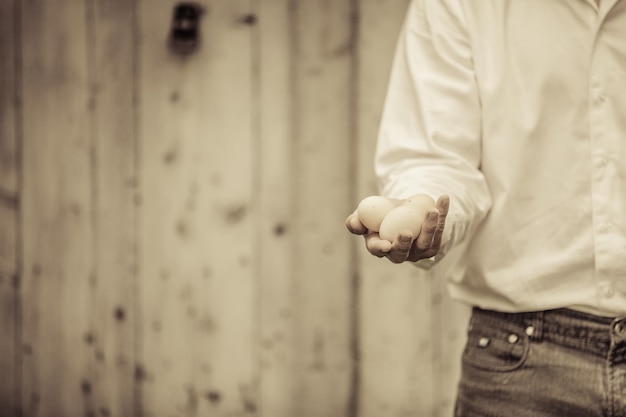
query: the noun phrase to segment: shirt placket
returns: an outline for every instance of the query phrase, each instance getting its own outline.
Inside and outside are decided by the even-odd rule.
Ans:
[[[608,114],[608,108],[610,97],[608,93],[606,60],[603,45],[602,21],[600,19],[596,33],[595,45],[592,57],[590,77],[589,108],[591,152],[591,170],[593,225],[595,241],[595,262],[596,278],[601,304],[609,304],[616,291],[616,257],[621,256],[615,251],[622,239],[616,227],[614,220],[618,214],[611,211],[614,206],[611,202],[613,191],[617,185],[617,176],[615,156],[616,140],[615,126],[611,126],[611,119]]]

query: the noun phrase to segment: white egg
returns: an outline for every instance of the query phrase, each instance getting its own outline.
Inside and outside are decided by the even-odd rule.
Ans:
[[[400,232],[405,231],[410,231],[415,239],[421,231],[421,226],[428,208],[418,205],[405,204],[395,208],[387,213],[380,225],[379,234],[382,239],[392,242],[396,239]]]
[[[427,195],[423,194],[418,194],[410,197],[404,200],[402,204],[417,206],[421,208],[426,207],[426,210],[430,208],[435,206],[435,202],[433,198]]]
[[[378,231],[382,221],[386,214],[397,206],[390,200],[381,196],[370,196],[363,199],[358,205],[357,212],[359,219],[363,224],[364,226],[373,231]]]

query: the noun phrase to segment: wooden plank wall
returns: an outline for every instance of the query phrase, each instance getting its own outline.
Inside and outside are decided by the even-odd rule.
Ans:
[[[360,198],[376,192],[371,159],[394,45],[408,0],[202,0],[201,49],[190,56],[175,55],[166,47],[175,0],[59,0],[54,2],[11,0],[0,4],[0,330],[0,416],[246,416],[289,417],[450,416],[467,311],[446,298],[443,277],[426,275],[409,265],[398,266],[367,256],[360,238],[348,235],[342,222]]]

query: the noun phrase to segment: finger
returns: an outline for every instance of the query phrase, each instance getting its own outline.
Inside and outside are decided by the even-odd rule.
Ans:
[[[429,258],[436,255],[440,248],[447,215],[449,210],[450,199],[447,195],[443,195],[437,200],[435,209],[439,212],[434,232],[429,228],[428,234],[432,234],[432,240],[430,240],[430,247],[425,249],[425,242],[428,242],[431,237],[425,235],[419,243],[416,241],[409,255],[408,260],[415,261],[426,258]]]
[[[433,239],[431,249],[433,251],[436,253],[439,249],[441,245],[444,229],[445,231],[445,223],[449,208],[449,199],[445,200],[447,201],[442,201],[441,209],[437,223],[437,227]]]
[[[350,232],[354,234],[361,235],[366,234],[368,230],[361,222],[358,217],[356,210],[349,216],[348,216],[345,222],[347,228]]]
[[[438,210],[434,208],[428,210],[426,214],[425,219],[422,225],[421,231],[417,239],[415,247],[419,251],[426,251],[431,248],[432,243],[437,229],[439,214]]]
[[[388,252],[392,249],[392,244],[388,241],[380,238],[378,232],[368,232],[364,237],[367,250],[373,255],[380,257],[386,256]]]
[[[443,195],[438,198],[438,199],[436,203],[436,208],[438,209],[439,213],[443,215],[445,221],[445,216],[447,216],[449,208],[450,203],[450,199],[448,195]]]
[[[406,261],[412,246],[413,241],[413,237],[410,231],[402,231],[398,236],[393,243],[391,249],[387,255],[386,255],[389,260],[394,263],[400,263]]]

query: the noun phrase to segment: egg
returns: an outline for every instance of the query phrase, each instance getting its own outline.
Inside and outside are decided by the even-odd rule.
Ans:
[[[396,204],[387,198],[380,196],[369,196],[362,199],[357,208],[358,218],[364,226],[373,231],[379,231],[381,223],[386,214],[396,207]]]
[[[420,208],[426,208],[426,212],[430,208],[435,206],[435,200],[431,197],[427,195],[422,194],[418,194],[410,197],[404,200],[402,204],[416,206]]]
[[[379,234],[382,239],[393,242],[402,231],[410,231],[415,239],[421,231],[421,226],[425,218],[426,213],[431,206],[412,204],[404,204],[393,209],[387,213],[380,225]]]

